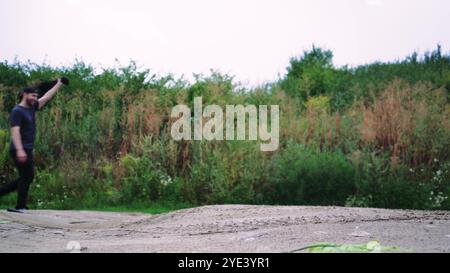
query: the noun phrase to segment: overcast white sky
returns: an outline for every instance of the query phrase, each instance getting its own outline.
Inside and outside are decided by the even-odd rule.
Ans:
[[[276,79],[279,74],[284,74],[290,58],[299,55],[313,44],[332,50],[334,54],[334,63],[338,65],[356,65],[378,60],[385,61],[402,58],[414,51],[424,52],[435,48],[438,42],[446,52],[450,51],[450,1],[446,0],[160,0],[0,0],[0,61],[13,61],[15,57],[23,61],[29,60],[39,63],[46,62],[53,65],[69,65],[78,57],[95,66],[113,67],[116,58],[124,65],[131,59],[136,60],[138,65],[160,74],[172,73],[178,76],[183,74],[189,79],[193,73],[208,73],[211,68],[236,76],[236,80],[252,85]]]

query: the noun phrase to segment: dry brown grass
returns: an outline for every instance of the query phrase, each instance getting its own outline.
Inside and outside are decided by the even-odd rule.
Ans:
[[[120,154],[127,154],[129,151],[133,143],[138,142],[149,135],[159,136],[161,126],[163,122],[164,118],[163,114],[158,110],[157,103],[157,97],[155,93],[150,90],[148,90],[140,94],[138,98],[136,98],[137,103],[133,104],[129,104],[125,111],[127,112],[122,116],[126,117],[124,126],[125,130],[120,150]]]
[[[430,163],[430,161],[436,154],[434,143],[436,141],[434,133],[440,130],[441,124],[448,120],[448,115],[442,115],[442,103],[445,98],[445,93],[440,89],[433,89],[429,86],[420,83],[413,86],[397,80],[388,86],[382,94],[376,98],[373,105],[362,107],[363,122],[360,127],[361,136],[364,144],[373,144],[378,150],[391,152],[391,164],[394,169],[400,160],[410,160],[412,164],[416,166],[425,163]]]

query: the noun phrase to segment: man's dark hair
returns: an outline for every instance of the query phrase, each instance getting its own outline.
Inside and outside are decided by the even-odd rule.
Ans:
[[[21,89],[19,93],[19,99],[22,99],[24,93],[30,94],[31,93],[38,93],[39,96],[39,90],[37,88],[33,87],[26,87],[22,89]]]

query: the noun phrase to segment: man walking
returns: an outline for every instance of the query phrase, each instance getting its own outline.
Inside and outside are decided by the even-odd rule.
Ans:
[[[53,97],[63,84],[68,84],[68,78],[58,78],[50,89],[40,98],[38,98],[39,87],[27,87],[20,92],[21,102],[12,109],[10,116],[10,123],[12,140],[10,145],[9,150],[19,174],[19,177],[15,180],[6,184],[0,185],[0,197],[16,190],[18,191],[17,200],[17,204],[15,208],[8,209],[8,211],[15,212],[23,212],[28,209],[26,205],[29,187],[34,178],[34,167],[33,152],[36,133],[36,128],[35,113],[38,111]]]

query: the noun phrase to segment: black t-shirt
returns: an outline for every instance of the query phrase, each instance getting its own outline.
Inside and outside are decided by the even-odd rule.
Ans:
[[[38,102],[34,107],[28,108],[24,107],[20,105],[16,105],[12,110],[10,116],[10,126],[12,127],[19,126],[20,128],[21,138],[24,149],[30,150],[34,148],[35,139],[36,135],[36,127],[35,112],[39,110]],[[13,142],[11,140],[10,149],[12,151],[16,150]]]

